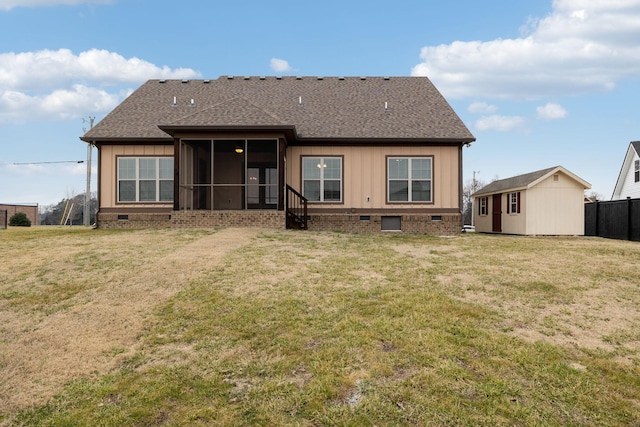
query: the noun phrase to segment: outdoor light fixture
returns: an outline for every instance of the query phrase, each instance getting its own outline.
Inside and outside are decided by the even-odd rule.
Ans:
[[[244,151],[242,147],[238,146],[237,147],[236,145],[235,152],[239,154],[243,153],[243,151]]]

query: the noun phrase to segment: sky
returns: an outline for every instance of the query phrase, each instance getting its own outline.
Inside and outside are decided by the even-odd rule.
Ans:
[[[326,0],[319,2],[300,0],[243,1],[193,0],[0,0],[0,203],[37,203],[44,207],[87,190],[87,145],[79,139],[94,117],[96,123],[149,78],[212,79],[227,75],[373,76],[428,76],[478,140],[463,150],[463,183],[468,184],[474,175],[483,183],[560,165],[592,184],[591,191],[610,199],[630,141],[640,140],[640,0],[463,0],[444,2],[417,0]],[[92,191],[96,191],[96,149],[92,153]]]

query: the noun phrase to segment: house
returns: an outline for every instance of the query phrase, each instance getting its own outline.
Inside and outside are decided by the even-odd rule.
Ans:
[[[462,198],[462,148],[476,139],[427,77],[223,77],[212,80],[150,80],[141,86],[80,139],[98,147],[98,201],[97,226],[106,228],[251,226],[375,232],[387,230],[451,235],[460,231]]]
[[[525,235],[584,235],[584,190],[591,188],[590,184],[561,166],[553,167],[505,179],[494,181],[473,194],[474,202],[474,219],[477,232],[486,232]]]
[[[640,198],[640,141],[632,141],[629,145],[615,186],[611,200],[617,200],[629,198]]]

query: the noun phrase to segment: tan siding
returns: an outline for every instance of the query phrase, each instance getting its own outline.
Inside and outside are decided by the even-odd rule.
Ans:
[[[139,207],[143,204],[138,203],[134,204],[116,204],[116,189],[117,185],[116,164],[116,156],[173,156],[174,152],[173,145],[105,145],[100,148],[101,152],[100,159],[101,163],[99,168],[100,172],[99,180],[100,184],[99,190],[100,204],[101,208],[120,207]],[[168,204],[146,204],[145,202],[144,207],[166,207]]]
[[[459,166],[458,147],[304,147],[297,146],[288,148],[287,163],[287,183],[296,189],[301,190],[301,156],[343,156],[343,204],[322,204],[321,207],[332,208],[358,209],[407,208],[426,208],[459,209]],[[386,156],[433,156],[433,204],[386,204]]]

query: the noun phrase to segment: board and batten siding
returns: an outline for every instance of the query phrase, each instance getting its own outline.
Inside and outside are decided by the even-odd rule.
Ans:
[[[105,145],[101,147],[100,159],[99,195],[101,208],[124,207],[141,207],[141,203],[117,203],[117,173],[116,169],[118,157],[127,156],[174,156],[174,146],[172,145]],[[143,203],[144,207],[160,207],[164,208],[174,206],[171,204],[158,204]]]
[[[526,207],[527,217],[527,234],[536,235],[584,235],[584,187],[573,179],[562,173],[558,173],[549,177],[528,190]],[[558,180],[554,182],[554,176],[558,176]]]
[[[390,208],[403,209],[417,208],[442,209],[459,209],[459,168],[459,147],[426,147],[414,146],[395,147],[389,146],[371,147],[349,146],[345,147],[333,146],[294,146],[288,148],[286,179],[288,184],[301,191],[302,187],[301,172],[302,156],[338,156],[343,158],[343,201],[339,203],[312,203],[309,208],[380,209]],[[411,204],[387,203],[387,156],[432,157],[432,203],[415,203]]]

